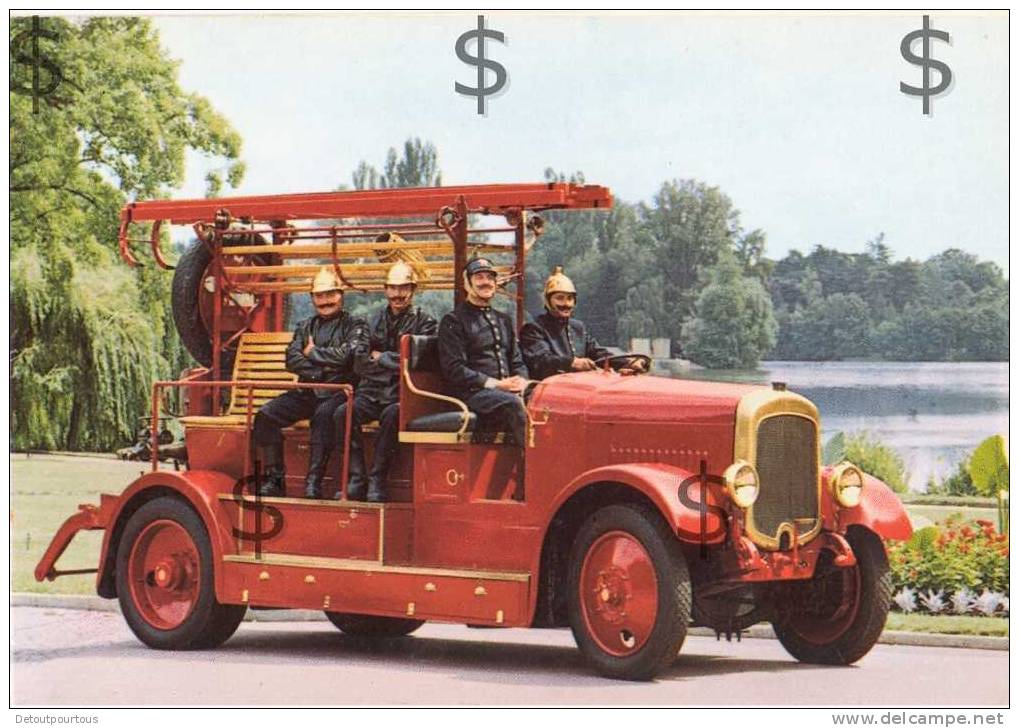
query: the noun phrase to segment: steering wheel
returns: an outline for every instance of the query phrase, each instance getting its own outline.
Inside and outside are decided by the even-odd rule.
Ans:
[[[614,368],[617,366],[626,366],[631,360],[636,359],[642,360],[645,366],[643,372],[637,373],[647,373],[650,371],[652,362],[651,357],[641,354],[630,353],[628,354],[614,355],[598,359],[595,363],[601,365],[606,362]]]

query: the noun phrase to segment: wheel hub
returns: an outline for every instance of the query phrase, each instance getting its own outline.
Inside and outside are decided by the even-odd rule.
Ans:
[[[142,618],[151,625],[160,629],[172,629],[183,623],[198,602],[200,591],[199,557],[197,548],[189,533],[176,521],[158,520],[149,524],[138,536],[133,545],[128,562],[128,577],[133,604]]]
[[[599,572],[594,589],[597,594],[595,605],[599,612],[607,619],[614,622],[626,617],[626,603],[631,597],[628,585],[629,578],[621,568],[614,566]]]

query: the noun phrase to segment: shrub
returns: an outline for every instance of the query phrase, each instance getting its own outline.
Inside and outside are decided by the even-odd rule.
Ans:
[[[1009,590],[1009,544],[1007,535],[998,533],[991,522],[986,520],[966,521],[950,518],[941,526],[930,526],[916,530],[909,541],[891,543],[888,548],[893,587],[896,592],[907,588],[917,592],[954,594],[950,601],[957,606],[965,595],[967,603],[974,599],[974,595],[989,592],[1007,595]]]
[[[904,493],[908,490],[906,473],[904,461],[894,449],[876,439],[867,430],[849,435],[845,439],[845,458],[860,467],[866,472],[883,481],[895,492]]]

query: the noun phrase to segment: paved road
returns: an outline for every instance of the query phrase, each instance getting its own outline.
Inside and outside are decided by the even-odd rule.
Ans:
[[[344,636],[326,622],[245,622],[226,645],[212,652],[158,652],[139,644],[118,613],[15,607],[11,611],[12,647],[12,703],[16,706],[186,704],[291,704],[314,705],[402,704],[552,705],[556,704],[733,705],[1008,705],[1008,652],[998,651],[879,645],[856,666],[841,668],[801,665],[789,657],[775,639],[749,639],[732,644],[706,637],[689,637],[674,666],[653,683],[628,683],[601,679],[586,668],[568,630],[479,630],[450,625],[427,625],[409,638],[371,647]]]

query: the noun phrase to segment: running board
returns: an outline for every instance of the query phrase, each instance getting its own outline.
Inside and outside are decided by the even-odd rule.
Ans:
[[[365,560],[264,553],[260,555],[245,553],[225,556],[217,586],[217,598],[220,602],[265,607],[279,607],[501,626],[527,626],[529,622],[530,573],[392,565]]]

